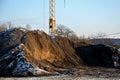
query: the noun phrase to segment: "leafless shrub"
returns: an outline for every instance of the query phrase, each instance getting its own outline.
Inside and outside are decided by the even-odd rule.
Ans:
[[[108,36],[104,33],[97,33],[97,34],[89,36],[89,38],[93,44],[103,44],[113,46],[114,45],[111,39],[106,37]]]
[[[31,25],[27,24],[26,27],[26,29],[31,30]]]
[[[90,35],[88,38],[91,39],[100,39],[103,38],[101,39],[106,38],[107,35],[104,33],[100,33],[102,32],[99,33]]]
[[[6,24],[1,24],[0,27],[0,31],[5,31],[7,28]]]
[[[58,25],[57,28],[57,35],[59,36],[66,37],[71,41],[74,43],[74,47],[83,46],[90,44],[90,41],[83,36],[78,37],[75,33],[74,31],[73,31],[69,28],[63,25]]]
[[[73,31],[69,28],[63,25],[58,25],[57,28],[56,34],[59,36],[70,38],[69,37],[74,34],[74,31]]]

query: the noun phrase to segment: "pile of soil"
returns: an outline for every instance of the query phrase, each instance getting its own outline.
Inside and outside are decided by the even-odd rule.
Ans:
[[[91,66],[95,66],[110,67],[114,67],[114,62],[113,57],[115,54],[110,47],[107,46],[102,44],[98,44],[100,45],[94,45],[84,46],[78,47],[76,48],[76,52],[80,58],[81,58],[84,63],[85,64]]]
[[[72,42],[68,39],[64,37],[56,36],[51,36],[42,31],[36,30],[32,31],[21,28],[14,28],[16,29],[12,29],[5,31],[0,32],[0,75],[4,76],[5,75],[11,76],[15,75],[17,76],[32,75],[36,75],[39,73],[45,72],[45,73],[57,71],[57,72],[62,73],[69,74],[73,74],[71,69],[76,67],[79,66],[83,66],[84,68],[84,65],[91,66],[113,67],[114,67],[114,63],[113,56],[114,54],[110,47],[108,47],[104,45],[90,45],[85,43],[85,45],[83,46],[79,46]],[[63,71],[59,71],[59,69],[63,69]],[[66,71],[64,71],[64,69],[69,69]],[[119,56],[118,58],[117,56],[118,60],[120,60]]]
[[[24,54],[27,60],[32,64],[36,66],[39,66],[40,68],[47,67],[51,68],[52,67],[67,68],[77,66],[81,64],[80,58],[79,58],[75,52],[75,51],[70,42],[67,38],[59,37],[55,37],[54,39],[50,37],[50,36],[43,32],[39,31],[30,31],[26,33],[25,36],[24,42],[25,46],[25,52]]]
[[[21,28],[14,28],[16,29],[11,29],[6,31],[0,32],[0,73],[1,71],[0,75],[12,75],[23,76],[23,74],[28,75],[32,75],[29,70],[27,70],[27,68],[30,69],[35,67],[39,67],[40,69],[44,69],[44,70],[52,72],[55,71],[55,68],[71,68],[80,65],[81,63],[80,59],[75,52],[74,48],[72,46],[70,41],[66,38],[60,37],[56,37],[54,38],[41,31],[37,30],[33,31],[31,31]],[[21,71],[20,72],[19,74],[15,74],[19,72],[17,71]],[[22,45],[22,50],[20,46],[20,45]],[[4,71],[5,69],[5,73]],[[27,73],[25,72],[27,71]]]

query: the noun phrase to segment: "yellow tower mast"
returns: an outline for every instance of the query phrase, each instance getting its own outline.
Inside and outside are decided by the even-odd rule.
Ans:
[[[49,33],[53,35],[57,34],[56,33],[56,22],[55,13],[55,9],[56,3],[55,5],[56,0],[49,0]],[[65,6],[65,0],[64,1],[64,8]]]
[[[56,35],[56,24],[55,11],[55,0],[49,0],[49,33],[54,35],[55,33]]]

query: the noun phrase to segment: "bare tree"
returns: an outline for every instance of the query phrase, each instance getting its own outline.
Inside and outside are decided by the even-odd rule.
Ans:
[[[102,37],[102,39],[106,37],[107,35],[104,33],[96,33],[98,34],[93,34],[89,36],[89,39],[101,39]]]
[[[0,31],[3,31],[7,29],[7,25],[5,24],[0,24]]]
[[[88,38],[90,39],[92,43],[97,44],[103,44],[113,46],[114,45],[113,41],[109,38],[106,37],[108,36],[104,33],[98,33],[95,35],[93,35]]]
[[[69,28],[63,25],[59,25],[58,24],[56,34],[59,36],[70,38],[69,37],[74,34],[74,32]]]
[[[8,28],[9,29],[13,28],[13,24],[11,22],[7,22],[6,24]]]
[[[27,24],[26,27],[26,29],[31,30],[31,25]]]
[[[65,30],[65,26],[63,25],[58,25],[57,27],[56,34],[59,36],[63,36],[64,38]]]
[[[65,37],[69,38],[70,37],[74,34],[75,35],[73,31],[70,29],[66,27],[65,30]]]
[[[69,37],[70,40],[74,42],[79,42],[79,40],[78,36],[74,33],[73,35],[72,33]]]

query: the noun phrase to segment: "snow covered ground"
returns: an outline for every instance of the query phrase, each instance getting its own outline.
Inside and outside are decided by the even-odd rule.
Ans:
[[[13,60],[7,65],[6,69],[9,70],[14,69],[12,71],[12,75],[15,76],[32,76],[32,75],[36,76],[46,74],[53,74],[49,72],[39,68],[39,67],[34,66],[27,61],[24,56],[24,52],[25,48],[24,50],[24,44],[20,43],[22,44],[20,44],[15,48],[11,50],[6,54],[1,57],[0,60],[1,61],[8,60],[13,58]]]
[[[86,77],[80,77],[66,76],[48,76],[46,77],[30,77],[24,78],[26,77],[20,78],[0,78],[0,80],[119,80],[119,78],[100,78]]]

